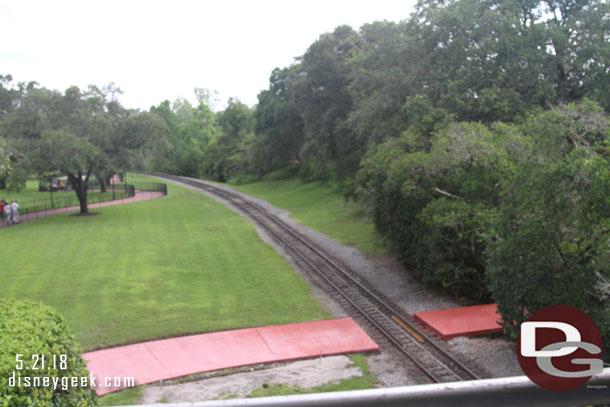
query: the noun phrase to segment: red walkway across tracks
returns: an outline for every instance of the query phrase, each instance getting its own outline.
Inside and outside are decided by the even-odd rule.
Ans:
[[[464,336],[468,337],[502,332],[502,328],[498,323],[500,316],[497,312],[497,304],[487,304],[451,309],[430,311],[415,313],[414,316],[428,327],[432,331],[443,339],[448,340],[458,336]]]
[[[350,318],[339,319],[218,332],[152,341],[95,351],[83,354],[88,368],[96,379],[96,391],[99,396],[122,389],[127,381],[123,379],[134,377],[136,386],[197,373],[253,364],[311,358],[326,355],[360,352],[378,351],[380,347]]]

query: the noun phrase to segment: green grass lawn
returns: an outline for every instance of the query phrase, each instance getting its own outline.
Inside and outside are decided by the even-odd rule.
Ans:
[[[5,189],[0,191],[0,200],[5,198],[5,201],[10,201],[15,200],[22,201],[42,199],[50,199],[50,192],[39,192],[38,188],[39,182],[34,180],[28,180],[24,189],[18,192],[13,191],[9,191]]]
[[[150,201],[93,210],[101,215],[84,217],[56,215],[0,231],[0,256],[2,263],[0,270],[0,296],[40,301],[57,309],[65,318],[85,350],[158,338],[247,327],[318,320],[330,317],[314,299],[301,279],[272,248],[260,240],[251,224],[222,205],[199,193],[170,183],[167,197]]]
[[[356,203],[346,203],[338,190],[326,184],[318,182],[311,182],[307,183],[294,179],[277,181],[267,181],[231,187],[248,194],[266,200],[276,207],[289,210],[293,219],[341,242],[358,248],[364,253],[370,255],[380,255],[386,253],[387,249],[381,236],[376,232],[372,223],[366,219],[362,206]]]

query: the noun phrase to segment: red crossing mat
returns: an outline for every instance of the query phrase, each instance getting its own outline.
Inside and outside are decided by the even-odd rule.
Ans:
[[[95,390],[99,396],[131,386],[130,378],[134,378],[135,386],[197,373],[253,364],[309,358],[318,356],[358,352],[378,351],[380,347],[350,318],[226,331],[173,338],[140,343],[84,353],[83,357],[87,362],[87,366],[95,379]]]
[[[498,323],[500,316],[497,312],[497,304],[487,304],[451,309],[430,311],[415,313],[414,316],[423,323],[431,330],[445,340],[448,340],[458,336],[464,336],[468,337],[487,334],[502,332],[502,328]]]

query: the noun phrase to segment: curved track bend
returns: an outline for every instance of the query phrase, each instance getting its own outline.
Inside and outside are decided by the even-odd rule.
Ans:
[[[418,328],[413,317],[405,315],[397,309],[396,305],[375,290],[368,282],[322,250],[281,220],[254,202],[246,200],[239,194],[203,181],[185,177],[162,174],[150,174],[185,184],[222,198],[241,210],[260,226],[279,244],[303,263],[324,282],[324,289],[334,295],[338,294],[344,299],[341,303],[351,308],[363,317],[419,369],[431,382],[447,382],[463,380],[475,380],[479,378],[474,372],[453,357],[433,338]]]

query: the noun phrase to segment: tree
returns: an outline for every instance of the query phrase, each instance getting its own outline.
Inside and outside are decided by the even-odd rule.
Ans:
[[[353,135],[354,143],[360,147],[359,156],[363,155],[367,148],[378,144],[391,137],[398,137],[404,129],[408,118],[403,106],[408,96],[418,91],[412,78],[420,63],[412,47],[416,45],[408,24],[383,21],[364,25],[360,30],[361,44],[350,63],[350,81],[348,89],[353,102],[353,109],[349,114],[347,123]]]
[[[167,139],[168,130],[160,117],[152,113],[128,110],[117,121],[115,129],[116,133],[108,147],[107,152],[111,160],[107,168],[115,171],[108,171],[110,175],[119,169],[134,170],[150,170],[155,157],[166,154],[170,148]]]
[[[242,139],[248,134],[253,132],[255,123],[252,110],[245,104],[234,98],[229,98],[227,107],[222,111],[217,114],[217,121],[223,133],[221,139],[227,144],[235,143]]]
[[[304,141],[304,123],[297,104],[297,93],[296,86],[300,71],[300,65],[296,64],[287,68],[281,69],[277,68],[273,70],[269,82],[269,89],[260,92],[258,96],[258,104],[254,113],[255,121],[255,132],[260,138],[256,143],[255,148],[258,148],[258,164],[254,168],[259,176],[287,166],[292,163],[297,164],[301,163],[300,151]]]
[[[607,91],[607,86],[610,80],[610,5],[607,1],[599,0],[576,1],[572,0],[543,0],[545,15],[549,17],[545,23],[548,36],[548,64],[555,88],[559,96],[559,101],[566,103],[585,97],[598,101],[606,110],[610,110],[610,97]]]
[[[320,175],[334,175],[340,178],[346,176],[356,169],[360,158],[356,153],[357,149],[346,124],[347,117],[352,109],[352,100],[348,91],[350,66],[349,62],[357,52],[360,41],[358,34],[349,26],[339,26],[331,33],[324,34],[312,44],[302,58],[300,80],[297,90],[297,103],[304,122],[306,139],[301,154],[314,163],[316,172]]]
[[[113,137],[111,123],[105,109],[105,102],[97,90],[92,90],[83,94],[76,86],[66,90],[65,95],[55,95],[56,105],[47,107],[50,113],[46,120],[46,125],[38,141],[28,153],[34,172],[40,174],[56,171],[68,175],[68,181],[74,190],[79,200],[81,214],[88,214],[87,200],[88,184],[90,179],[95,170],[106,168],[110,161],[108,149]]]
[[[546,39],[542,27],[537,23],[541,15],[536,2],[480,0],[459,0],[446,2],[437,1],[421,2],[411,20],[412,29],[419,47],[411,56],[420,60],[419,68],[413,77],[420,85],[419,93],[425,95],[432,103],[435,108],[442,108],[461,121],[480,121],[486,123],[497,121],[513,121],[524,114],[531,106],[547,106],[554,101],[553,87],[546,69]]]
[[[69,88],[63,94],[43,88],[30,88],[22,96],[17,107],[5,121],[10,144],[20,157],[14,165],[27,173],[43,177],[50,173],[62,173],[66,175],[79,200],[81,214],[88,214],[87,200],[88,184],[94,173],[102,174],[100,181],[112,170],[126,163],[129,158],[132,164],[145,145],[158,141],[161,136],[159,128],[160,121],[150,125],[156,118],[123,109],[114,98],[108,99],[106,92],[114,92],[112,87],[103,91],[91,85],[87,91],[83,92],[76,87]]]
[[[0,189],[5,188],[5,184],[9,173],[10,165],[10,157],[6,148],[6,141],[0,137]]]
[[[523,126],[531,141],[528,154],[524,155],[514,175],[504,180],[498,214],[488,246],[486,272],[493,297],[502,315],[505,332],[516,339],[519,324],[543,307],[560,304],[577,307],[592,317],[601,330],[605,346],[610,346],[610,271],[608,267],[610,235],[610,164],[607,154],[607,147],[610,140],[610,120],[595,103],[585,101],[578,104],[565,105],[530,117]]]
[[[209,176],[208,172],[215,164],[203,155],[208,145],[218,140],[222,132],[212,108],[214,101],[214,94],[205,89],[194,89],[199,104],[194,108],[187,99],[179,98],[170,106],[169,101],[165,101],[157,106],[150,109],[151,116],[146,119],[152,126],[152,116],[160,120],[155,123],[156,129],[166,134],[162,143],[155,143],[155,149],[148,149],[147,157],[151,160],[150,166],[159,171],[194,177]]]
[[[514,126],[498,125],[494,128],[472,123],[455,123],[437,132],[429,141],[413,133],[407,133],[400,137],[387,140],[367,155],[358,174],[359,194],[380,233],[387,237],[399,261],[423,281],[450,287],[456,293],[481,300],[487,299],[489,295],[485,278],[485,257],[486,237],[493,223],[501,191],[499,187],[501,181],[511,172],[512,160],[509,148],[522,143]]]
[[[529,109],[538,106],[548,108],[559,103],[573,102],[585,97],[596,100],[608,109],[608,94],[604,91],[609,77],[610,43],[608,36],[610,25],[610,8],[607,2],[599,0],[586,1],[560,0],[464,0],[442,1],[420,1],[410,22],[420,48],[411,56],[421,60],[421,69],[412,77],[423,86],[421,90],[435,106],[456,115],[457,120],[478,121],[489,123],[496,121],[517,121],[524,117]]]

